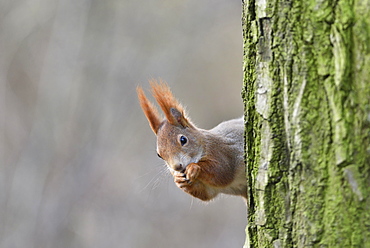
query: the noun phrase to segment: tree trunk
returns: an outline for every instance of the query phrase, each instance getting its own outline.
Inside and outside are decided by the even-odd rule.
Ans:
[[[249,182],[249,206],[246,247],[370,247],[370,65],[370,0],[313,0],[301,1],[243,0],[244,70],[244,94],[246,126],[246,153],[247,175]]]

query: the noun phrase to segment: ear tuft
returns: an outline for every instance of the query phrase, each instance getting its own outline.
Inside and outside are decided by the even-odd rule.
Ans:
[[[157,102],[161,108],[170,124],[178,126],[187,127],[191,127],[192,125],[189,120],[185,117],[184,110],[180,103],[176,100],[167,84],[161,79],[159,83],[155,80],[150,80],[150,84],[152,88],[152,93]]]
[[[137,87],[137,93],[140,104],[143,111],[149,123],[151,128],[156,135],[157,133],[161,123],[161,119],[157,109],[153,104],[149,101],[144,93],[143,89],[141,87]]]

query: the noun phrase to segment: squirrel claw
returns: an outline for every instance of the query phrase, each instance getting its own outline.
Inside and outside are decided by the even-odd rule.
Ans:
[[[186,179],[186,181],[188,185],[192,185],[193,182],[188,179]]]
[[[181,188],[185,187],[189,185],[189,183],[184,174],[180,173],[182,174],[178,173],[180,174],[174,175],[174,181],[179,188]]]

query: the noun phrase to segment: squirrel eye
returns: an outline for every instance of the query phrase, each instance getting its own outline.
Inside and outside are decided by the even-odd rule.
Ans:
[[[163,159],[159,154],[158,152],[157,155],[160,159]]]
[[[184,136],[180,136],[179,140],[181,145],[184,146],[187,142],[188,141],[186,137]]]

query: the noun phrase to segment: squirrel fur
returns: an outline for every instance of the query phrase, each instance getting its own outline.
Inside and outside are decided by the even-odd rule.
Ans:
[[[141,107],[149,123],[151,128],[157,137],[157,155],[165,161],[172,175],[177,186],[184,191],[192,196],[204,201],[209,201],[215,197],[220,193],[243,196],[246,200],[247,196],[247,181],[245,173],[244,152],[244,123],[243,118],[235,119],[223,122],[212,129],[208,130],[197,128],[190,120],[181,104],[176,100],[167,84],[161,80],[159,83],[152,79],[150,82],[153,96],[165,115],[165,119],[161,118],[157,109],[147,98],[142,88],[138,86],[137,93]]]

